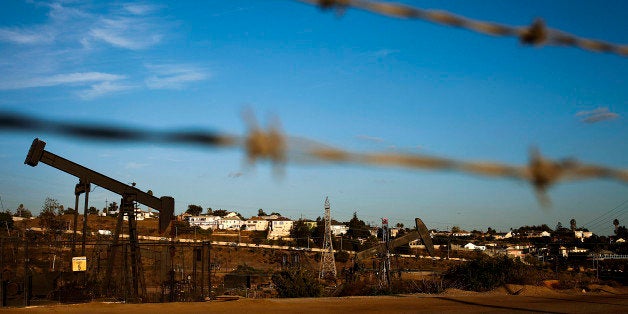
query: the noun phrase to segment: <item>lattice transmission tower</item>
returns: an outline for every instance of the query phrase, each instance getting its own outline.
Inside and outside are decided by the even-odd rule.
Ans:
[[[325,202],[325,213],[324,217],[325,227],[324,241],[321,262],[320,279],[335,280],[337,275],[333,248],[332,241],[331,219],[330,208],[330,204],[327,196]]]

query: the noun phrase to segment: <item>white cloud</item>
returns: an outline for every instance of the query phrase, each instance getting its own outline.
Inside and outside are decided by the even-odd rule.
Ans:
[[[136,15],[144,15],[155,12],[156,11],[160,9],[160,7],[158,6],[148,4],[138,3],[130,3],[128,4],[124,4],[122,5],[124,9],[125,10],[130,13]]]
[[[152,74],[145,81],[147,87],[151,89],[179,89],[183,88],[185,84],[198,81],[204,80],[209,76],[203,71],[193,66],[187,65],[167,64],[169,65],[147,65],[146,67]]]
[[[119,84],[114,82],[109,81],[105,81],[100,83],[96,84],[90,86],[90,89],[82,91],[78,93],[80,97],[87,100],[92,99],[109,94],[132,89],[136,86]]]
[[[45,32],[33,30],[26,29],[18,29],[0,28],[0,41],[10,42],[20,44],[35,44],[48,43],[53,40],[53,36]]]
[[[366,135],[359,135],[355,138],[362,140],[373,142],[380,143],[384,141],[383,138],[379,137],[375,137]]]
[[[576,113],[576,116],[580,118],[582,122],[589,123],[595,123],[603,121],[612,120],[617,118],[620,116],[616,113],[612,112],[606,107],[599,107],[595,109],[588,111],[580,111]]]
[[[133,50],[138,50],[147,48],[160,42],[163,36],[159,33],[157,33],[153,30],[160,28],[158,26],[143,20],[132,18],[117,18],[113,19],[101,19],[97,26],[90,30],[89,35],[94,38],[100,40],[117,47]]]
[[[95,82],[106,82],[118,80],[125,78],[125,76],[98,72],[75,72],[77,73],[58,74],[49,76],[37,77],[33,77],[20,80],[8,80],[0,81],[0,90],[8,90],[28,88],[39,87],[45,87],[61,85],[84,85]]]

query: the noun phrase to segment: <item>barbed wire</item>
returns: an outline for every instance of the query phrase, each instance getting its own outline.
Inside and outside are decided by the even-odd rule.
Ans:
[[[628,45],[621,45],[598,40],[579,37],[556,29],[548,28],[542,19],[536,19],[531,25],[524,27],[519,27],[471,19],[440,10],[428,10],[401,4],[366,0],[298,0],[298,1],[318,6],[325,10],[334,9],[341,13],[350,7],[367,11],[395,18],[418,19],[447,26],[463,28],[480,33],[488,35],[506,37],[517,37],[521,43],[534,46],[551,45],[574,47],[595,52],[604,52],[613,53],[624,57],[628,56]]]
[[[244,149],[249,162],[254,163],[260,160],[267,160],[277,167],[289,162],[298,163],[319,162],[384,167],[395,167],[441,171],[451,171],[482,176],[508,178],[526,181],[534,188],[541,205],[549,205],[550,201],[546,194],[548,188],[560,182],[591,179],[612,179],[628,184],[628,170],[589,164],[583,164],[574,159],[553,160],[543,157],[537,149],[531,149],[529,164],[521,166],[492,162],[472,162],[418,154],[374,153],[351,152],[304,138],[285,136],[277,126],[272,126],[265,130],[250,121],[248,133],[244,136],[237,136],[202,130],[192,131],[173,130],[169,131],[127,128],[110,124],[90,124],[62,121],[47,120],[12,112],[0,112],[0,131],[41,132],[79,138],[107,141],[150,142],[188,144],[205,147],[228,147]]]

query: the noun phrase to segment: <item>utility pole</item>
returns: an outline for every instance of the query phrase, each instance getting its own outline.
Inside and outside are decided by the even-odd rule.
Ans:
[[[324,241],[322,253],[321,264],[320,279],[327,279],[331,281],[335,281],[337,275],[336,270],[332,239],[331,225],[330,204],[327,196],[325,202],[325,212],[324,216],[325,228]]]

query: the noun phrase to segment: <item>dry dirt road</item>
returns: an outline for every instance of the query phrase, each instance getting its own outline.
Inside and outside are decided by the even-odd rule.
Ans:
[[[43,306],[23,308],[4,308],[0,312],[10,313],[136,313],[154,314],[161,313],[200,313],[204,312],[215,313],[314,313],[320,314],[335,313],[378,313],[382,312],[397,313],[481,313],[502,312],[515,313],[533,312],[556,313],[628,313],[628,294],[579,294],[565,295],[553,294],[542,296],[524,296],[479,294],[475,295],[444,295],[415,295],[393,296],[289,299],[244,299],[220,302],[172,303],[135,304],[103,303],[94,302],[85,304]]]

